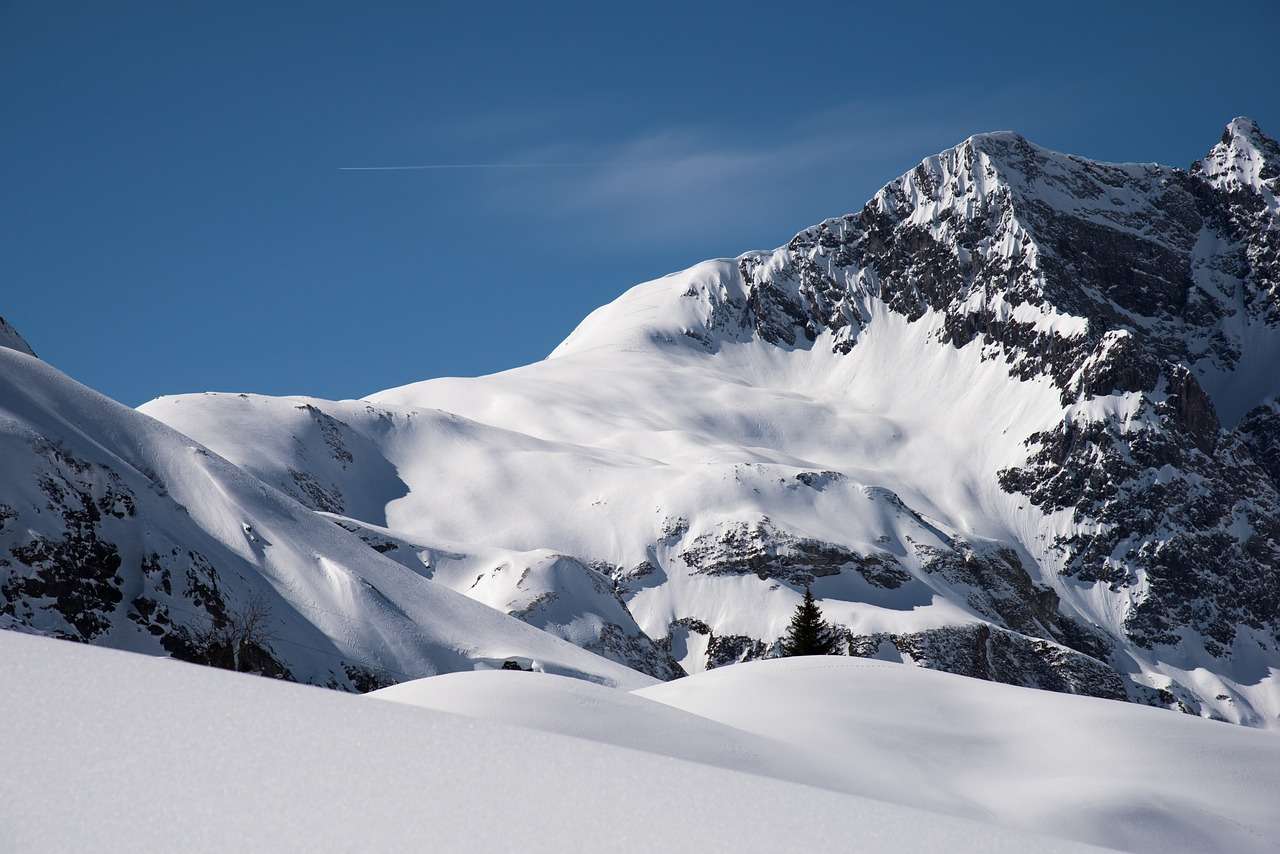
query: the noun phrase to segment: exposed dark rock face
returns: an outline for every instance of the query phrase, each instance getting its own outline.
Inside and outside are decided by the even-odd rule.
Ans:
[[[393,539],[379,534],[357,523],[343,519],[335,519],[334,522],[341,528],[357,535],[368,546],[381,554],[389,554],[400,550],[402,544]],[[406,564],[409,566],[429,578],[431,574],[431,570],[420,561],[415,564]]]
[[[849,653],[864,658],[883,654],[885,644],[889,644],[895,655],[907,656],[918,665],[981,679],[1066,693],[1121,700],[1129,699],[1125,683],[1118,673],[1104,662],[1058,644],[984,624],[943,628],[908,634],[878,634],[849,637]]]
[[[701,535],[679,554],[681,558],[694,572],[712,575],[753,573],[762,579],[775,578],[803,585],[811,583],[815,577],[837,574],[842,567],[857,560],[857,554],[839,546],[810,539],[798,538],[778,530],[767,517],[755,523],[740,522],[724,525],[718,530]]]
[[[1005,546],[980,550],[967,543],[959,543],[951,550],[917,547],[925,571],[971,589],[966,601],[971,608],[997,625],[1002,625],[1023,635],[1050,639],[1089,656],[1105,660],[1110,652],[1110,644],[1102,632],[1086,626],[1062,613],[1057,593],[1051,587],[1033,582],[1016,551]]]
[[[584,644],[584,648],[613,660],[625,663],[634,668],[664,681],[687,675],[682,667],[644,633],[628,633],[623,627],[613,623],[603,625],[597,640]]]
[[[338,514],[346,513],[342,492],[335,486],[324,487],[314,476],[290,467],[289,473],[297,489],[292,494],[299,502],[313,510]]]
[[[777,644],[767,644],[761,640],[738,634],[717,635],[708,624],[701,620],[691,617],[685,617],[670,622],[667,636],[658,643],[670,654],[672,646],[672,634],[677,629],[684,629],[692,633],[708,637],[704,667],[710,669],[731,664],[771,657],[777,654]]]
[[[295,408],[307,412],[319,428],[326,444],[330,450],[334,459],[338,461],[344,468],[354,462],[354,458],[343,439],[343,429],[350,429],[336,419],[310,404],[304,404]]]
[[[145,496],[124,475],[108,465],[74,455],[60,443],[29,435],[22,458],[35,466],[30,476],[42,500],[38,503],[0,505],[0,547],[8,551],[0,560],[0,613],[44,634],[94,644],[130,625],[145,632],[160,649],[178,659],[281,678],[292,678],[287,666],[277,657],[265,635],[232,648],[220,645],[214,636],[235,618],[234,606],[217,569],[202,552],[174,545],[139,552],[138,543],[164,541],[150,535],[140,509],[145,501],[165,497],[164,487],[144,472]]]
[[[707,669],[768,657],[774,647],[762,641],[743,635],[713,635],[709,639],[707,650]]]
[[[13,561],[4,561],[7,576],[0,586],[0,611],[72,639],[89,642],[111,628],[111,616],[124,598],[120,550],[100,535],[99,525],[105,514],[124,519],[135,514],[134,496],[114,473],[73,456],[57,444],[35,438],[31,448],[47,465],[36,481],[45,499],[44,508],[31,508],[36,514],[43,510],[61,520],[61,536],[56,538],[36,533],[9,546]],[[6,506],[6,516],[16,534],[25,514]]]
[[[1245,446],[1253,459],[1267,474],[1275,486],[1280,490],[1280,402],[1274,401],[1249,411],[1236,427],[1235,432],[1239,439]]]
[[[1118,588],[1147,583],[1146,594],[1126,617],[1125,628],[1130,639],[1142,646],[1179,643],[1185,629],[1205,636],[1205,647],[1214,655],[1226,654],[1240,624],[1258,628],[1280,641],[1280,538],[1280,495],[1266,468],[1259,464],[1248,441],[1265,442],[1250,431],[1226,434],[1209,455],[1184,426],[1176,394],[1157,404],[1144,396],[1137,416],[1126,426],[1115,421],[1065,422],[1052,432],[1031,437],[1032,454],[1026,467],[1001,472],[1001,483],[1007,490],[1021,492],[1046,512],[1066,510],[1084,531],[1058,538],[1066,575]],[[1261,425],[1267,420],[1260,416],[1249,426]]]
[[[680,559],[695,572],[709,575],[754,574],[761,579],[776,579],[801,587],[812,583],[815,578],[839,574],[844,569],[856,570],[870,583],[878,587],[897,588],[913,577],[901,567],[893,554],[879,553],[864,556],[842,546],[796,535],[779,529],[765,516],[755,523],[742,522],[730,523],[695,538],[680,554]]]
[[[824,490],[830,485],[844,479],[843,475],[838,472],[830,471],[823,471],[819,472],[802,472],[796,475],[795,479],[806,486],[820,492]]]
[[[349,664],[344,666],[344,671],[354,689],[358,693],[367,693],[394,685],[400,680],[389,674],[381,673],[369,668]],[[336,685],[332,687],[341,687]]]
[[[1002,683],[1117,700],[1133,699],[1150,704],[1177,707],[1173,696],[1163,697],[1156,690],[1128,681],[1104,661],[1058,643],[983,623],[933,629],[915,633],[855,635],[845,626],[834,627],[844,636],[847,654],[862,657],[883,657],[889,649],[894,660],[907,660],[924,667]],[[671,622],[664,644],[670,649],[672,631],[679,627],[707,637],[706,669],[781,655],[778,644],[739,635],[718,635],[704,622],[691,617]]]

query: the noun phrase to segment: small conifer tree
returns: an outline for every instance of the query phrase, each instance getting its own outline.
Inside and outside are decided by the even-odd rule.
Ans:
[[[803,602],[797,606],[790,623],[788,631],[782,641],[782,652],[783,656],[826,655],[837,654],[837,640],[831,627],[825,620],[813,597],[811,590],[807,585]]]

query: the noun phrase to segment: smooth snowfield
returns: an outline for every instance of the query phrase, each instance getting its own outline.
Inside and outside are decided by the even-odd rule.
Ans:
[[[1134,705],[1007,686],[893,663],[834,657],[773,660],[734,665],[628,694],[574,680],[536,674],[486,673],[452,674],[398,685],[369,695],[786,779],[799,779],[824,788],[1114,848],[1142,852],[1273,852],[1280,837],[1280,741],[1273,735]]]
[[[862,852],[1070,852],[1094,850],[1079,844],[592,741],[152,658],[0,631],[0,716],[5,722],[7,752],[0,768],[0,850],[31,851],[588,851],[714,851],[851,850]],[[507,673],[514,681],[532,674]]]

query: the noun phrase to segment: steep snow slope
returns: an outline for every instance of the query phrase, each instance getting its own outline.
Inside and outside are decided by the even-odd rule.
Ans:
[[[17,689],[0,693],[0,711],[10,743],[0,770],[0,848],[24,851],[318,851],[637,851],[739,852],[829,848],[832,840],[859,852],[1085,852],[1098,848],[782,781],[777,779],[550,733],[123,653],[0,632],[0,682]]]
[[[916,358],[916,382],[896,384],[900,395],[913,388],[921,400],[916,424],[880,417],[875,392],[890,366],[906,363],[927,341],[924,332],[886,314],[884,328],[907,334],[871,340],[863,351],[875,370],[819,352],[787,354],[747,342],[739,364],[723,367],[694,352],[680,362],[664,352],[609,361],[602,354],[554,360],[475,383],[475,420],[445,412],[367,403],[213,395],[162,398],[142,408],[181,430],[201,436],[248,470],[308,500],[291,481],[317,446],[294,442],[317,412],[360,437],[381,444],[371,467],[392,463],[403,486],[386,490],[389,531],[373,532],[368,541],[414,563],[423,548],[480,556],[435,579],[517,614],[527,600],[505,605],[486,591],[506,559],[488,549],[550,550],[611,571],[639,627],[658,640],[701,627],[717,664],[747,655],[783,630],[805,578],[813,579],[831,618],[873,632],[910,633],[958,623],[977,624],[1002,608],[963,571],[945,575],[919,571],[925,560],[995,554],[996,568],[1033,593],[1029,577],[1004,565],[997,546],[979,532],[964,540],[953,529],[921,517],[894,494],[906,481],[893,470],[934,472],[947,465],[953,449],[935,439],[929,409],[939,401],[930,388],[957,389],[955,407],[964,408],[967,382],[946,383],[959,369],[941,348],[930,365]],[[981,521],[979,474],[946,485],[955,507]],[[359,491],[363,456],[319,484],[335,497]],[[510,410],[524,432],[488,426],[486,406]],[[578,612],[608,616],[600,604],[557,590]],[[822,375],[833,391],[806,397],[800,378]],[[749,567],[739,552],[753,548],[782,555]],[[914,488],[905,494],[934,513],[938,497]],[[471,411],[473,398],[461,395],[446,402],[450,409]],[[553,580],[534,575],[530,590],[556,590]],[[757,383],[733,381],[733,368],[756,375]],[[1029,406],[1026,400],[1009,400],[1013,419]],[[707,662],[685,654],[686,669],[702,670]],[[563,440],[551,441],[537,435],[558,427]],[[311,503],[317,510],[343,506],[336,500]],[[786,364],[791,358],[810,360],[808,367]],[[843,407],[842,395],[866,403]],[[663,374],[681,381],[661,386]],[[1017,629],[1036,624],[1027,615]],[[658,665],[642,668],[661,677]]]
[[[598,568],[587,566],[574,558],[546,550],[524,552],[474,546],[461,546],[436,541],[433,545],[411,542],[386,529],[348,518],[325,513],[339,525],[357,534],[371,547],[416,572],[512,616],[591,651],[664,680],[685,675],[679,665],[640,629],[615,589],[613,580]]]
[[[1280,744],[1274,736],[1134,706],[1006,686],[900,665],[845,658],[807,658],[740,664],[627,694],[569,679],[505,673],[455,674],[404,683],[369,696],[598,741],[784,779],[799,779],[819,787],[1112,847],[1140,852],[1271,851],[1280,832],[1280,815],[1274,810],[1274,793],[1280,785]]]
[[[355,536],[291,500],[173,429],[101,396],[30,356],[0,347],[0,605],[0,625],[17,626],[97,644],[197,660],[239,654],[242,667],[301,681],[359,690],[432,673],[499,665],[508,660],[633,688],[652,680],[465,598],[370,550]],[[216,650],[204,630],[243,621],[252,604],[265,619],[260,631],[237,649]]]
[[[391,506],[409,494],[408,479],[430,494],[432,504],[470,508],[469,518],[499,530],[505,525],[527,523],[526,514],[557,511],[556,503],[538,500],[537,484],[500,471],[509,462],[559,460],[566,466],[577,465],[573,448],[535,440],[523,434],[491,428],[448,413],[378,407],[362,402],[212,394],[163,398],[142,408],[178,429],[192,428],[216,439],[223,454],[252,473],[360,535],[374,548],[419,574],[608,657],[662,679],[681,674],[680,668],[640,629],[615,592],[613,581],[598,568],[564,553],[535,547],[494,548],[478,537],[458,538],[448,526],[430,525],[431,506],[410,508],[407,513],[424,514],[421,525],[401,525],[392,530],[381,527]],[[413,466],[425,450],[435,459],[450,458],[452,467],[449,473],[426,470],[424,479],[416,479]],[[225,433],[209,433],[207,412],[214,413]],[[546,473],[533,468],[530,475],[542,481]],[[500,499],[489,491],[500,486]]]
[[[639,629],[688,672],[768,655],[807,583],[856,653],[1008,682],[1145,702],[1255,726],[1280,727],[1280,471],[1274,451],[1280,441],[1280,371],[1280,231],[1274,205],[1280,149],[1251,122],[1239,119],[1204,160],[1185,170],[1149,164],[1105,164],[1048,151],[1012,133],[979,134],[892,181],[858,212],[808,228],[780,249],[708,262],[635,288],[588,317],[545,361],[484,378],[429,380],[352,403],[214,395],[161,398],[143,408],[319,510],[345,515],[411,545],[454,544],[462,555],[547,550],[609,575]],[[565,611],[604,626],[600,603],[531,568]],[[475,564],[463,592],[496,603]],[[349,435],[352,459],[344,460],[327,437]],[[661,677],[661,653],[643,667]]]

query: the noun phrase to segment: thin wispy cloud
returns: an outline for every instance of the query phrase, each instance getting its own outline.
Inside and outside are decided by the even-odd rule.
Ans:
[[[338,171],[414,171],[437,170],[474,169],[548,169],[581,167],[591,165],[587,163],[433,163],[431,164],[396,165],[362,166],[352,166],[338,167]]]
[[[351,166],[342,171],[383,171],[474,170],[476,183],[467,187],[466,203],[491,214],[520,217],[522,225],[553,241],[567,238],[578,248],[591,245],[706,246],[709,241],[732,249],[755,239],[781,242],[806,223],[858,209],[879,186],[913,167],[921,158],[955,144],[973,132],[1007,126],[1008,105],[1025,99],[1025,92],[1008,88],[959,99],[935,92],[912,98],[852,100],[805,113],[767,112],[712,124],[691,124],[627,128],[622,118],[564,110],[500,112],[463,117],[453,124],[434,123],[423,143],[483,154],[474,161],[443,159],[418,165]],[[503,139],[507,149],[493,150],[494,139]]]

